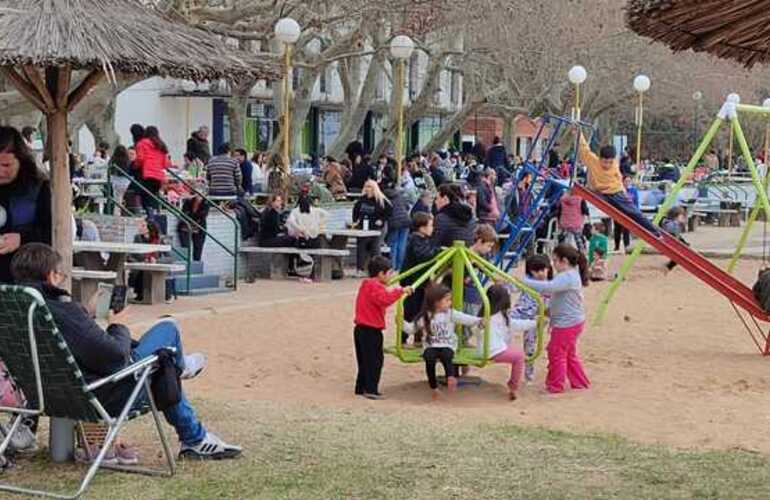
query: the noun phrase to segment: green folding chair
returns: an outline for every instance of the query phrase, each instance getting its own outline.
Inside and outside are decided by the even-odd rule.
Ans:
[[[142,360],[106,378],[87,384],[63,337],[56,326],[41,294],[36,289],[14,286],[0,285],[0,355],[17,384],[24,392],[27,402],[24,408],[0,407],[0,412],[11,413],[10,430],[0,445],[0,456],[5,452],[14,433],[24,417],[41,416],[65,418],[77,421],[103,423],[108,429],[103,445],[87,472],[77,491],[71,495],[19,487],[0,483],[0,491],[65,499],[75,499],[84,494],[99,468],[159,476],[172,476],[175,472],[175,461],[165,434],[159,412],[152,397],[150,386],[151,374],[157,369],[158,359],[156,355]],[[103,460],[126,422],[148,412],[152,414],[167,462],[167,469],[159,470],[141,467],[104,464]],[[133,386],[130,396],[117,418],[110,416],[93,392],[98,388],[115,384],[127,378]],[[147,397],[139,399],[144,388]]]

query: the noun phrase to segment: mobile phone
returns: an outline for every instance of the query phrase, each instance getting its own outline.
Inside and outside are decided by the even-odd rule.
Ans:
[[[117,285],[113,287],[110,303],[110,308],[114,313],[118,313],[125,309],[127,302],[127,286],[121,285]]]

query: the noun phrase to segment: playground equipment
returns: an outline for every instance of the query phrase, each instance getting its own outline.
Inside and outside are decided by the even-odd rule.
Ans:
[[[538,303],[537,328],[537,344],[535,352],[525,360],[531,365],[541,354],[543,349],[543,334],[545,322],[545,305],[539,294],[481,257],[466,247],[464,242],[456,241],[453,246],[444,250],[434,258],[411,269],[393,278],[390,284],[397,284],[403,279],[421,273],[411,286],[416,288],[430,280],[437,281],[446,273],[451,272],[452,286],[452,307],[457,310],[463,310],[463,295],[466,278],[470,279],[472,284],[480,293],[483,303],[482,316],[486,321],[481,341],[483,342],[481,352],[478,352],[477,347],[460,345],[454,356],[454,364],[484,367],[489,363],[489,329],[490,307],[485,288],[478,277],[479,272],[493,280],[502,281],[512,285],[531,296]],[[422,362],[422,349],[404,345],[402,338],[404,319],[404,296],[396,304],[396,324],[394,345],[385,349],[389,353],[395,356],[404,363],[415,363]],[[462,340],[462,326],[458,324],[456,334]]]
[[[732,133],[737,140],[749,171],[756,193],[755,203],[731,261],[725,271],[677,240],[665,234],[658,238],[610,205],[599,196],[581,187],[576,187],[578,194],[618,222],[641,239],[635,246],[633,253],[625,260],[616,279],[605,293],[593,323],[599,324],[603,319],[610,301],[641,253],[645,242],[664,254],[728,299],[762,355],[770,355],[770,333],[766,333],[757,321],[770,322],[770,314],[766,313],[757,302],[749,288],[730,274],[734,269],[738,259],[742,253],[752,226],[760,210],[764,210],[766,219],[770,219],[770,203],[767,196],[768,175],[763,180],[759,175],[739,121],[739,112],[761,114],[770,117],[770,101],[765,101],[763,106],[741,105],[738,94],[731,94],[726,101],[677,182],[653,219],[653,224],[658,224],[672,206],[682,188],[722,125],[729,120]],[[765,157],[767,157],[770,128],[765,133]],[[748,321],[740,311],[744,310],[748,315]]]
[[[499,233],[508,231],[509,235],[502,245],[494,260],[496,265],[507,271],[515,265],[535,238],[538,230],[554,210],[556,205],[572,182],[570,178],[562,179],[557,172],[550,172],[540,166],[535,165],[532,157],[534,150],[533,146],[528,152],[527,156],[514,181],[511,194],[508,199],[503,216],[498,223],[496,229]],[[545,114],[532,144],[538,144],[542,135],[550,128],[550,134],[541,157],[546,158],[565,128],[576,124],[581,129],[589,129],[592,136],[593,125],[568,117],[556,116]],[[518,195],[517,190],[519,183],[529,176],[531,180],[529,186],[521,196],[529,202],[512,220],[510,216],[510,208],[513,198]],[[576,165],[577,147],[575,147],[571,164]]]

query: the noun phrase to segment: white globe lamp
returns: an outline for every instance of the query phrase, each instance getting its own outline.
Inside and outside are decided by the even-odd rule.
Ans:
[[[568,74],[568,78],[570,82],[576,85],[582,84],[586,80],[587,76],[586,70],[583,66],[579,65],[575,65],[569,70]]]
[[[285,44],[295,44],[301,35],[301,30],[300,26],[296,20],[286,17],[288,18],[283,18],[278,21],[275,26],[275,35],[276,39]]]
[[[395,59],[406,60],[410,58],[414,50],[415,46],[414,41],[409,36],[403,35],[398,35],[391,40],[390,49],[391,54]]]
[[[633,81],[633,86],[636,91],[640,93],[646,92],[650,88],[651,84],[650,78],[642,74],[635,77]]]

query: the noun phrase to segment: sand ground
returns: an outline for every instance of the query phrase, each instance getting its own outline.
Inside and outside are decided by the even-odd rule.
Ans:
[[[335,283],[305,285],[294,282],[261,281],[243,285],[237,294],[182,299],[171,308],[180,320],[187,349],[206,351],[211,363],[204,375],[185,386],[193,398],[220,401],[266,401],[338,408],[361,408],[386,414],[421,412],[477,421],[483,419],[569,431],[615,433],[640,442],[698,448],[741,449],[770,453],[769,414],[770,358],[761,357],[727,301],[681,269],[663,277],[663,257],[644,256],[617,295],[602,326],[588,326],[580,346],[593,389],[556,396],[543,395],[544,357],[537,362],[537,382],[520,390],[520,399],[512,403],[506,399],[506,367],[494,366],[475,372],[485,380],[481,386],[464,388],[441,401],[432,404],[422,365],[404,365],[387,355],[381,388],[389,397],[387,401],[371,402],[353,396],[354,363],[352,339],[352,317],[357,281],[350,279]],[[134,309],[134,332],[146,327],[159,314],[169,312],[169,305]],[[753,281],[759,261],[742,261],[737,273],[747,284]],[[591,315],[606,284],[597,284],[586,289],[587,308]],[[620,265],[620,257],[614,257],[612,267]]]

